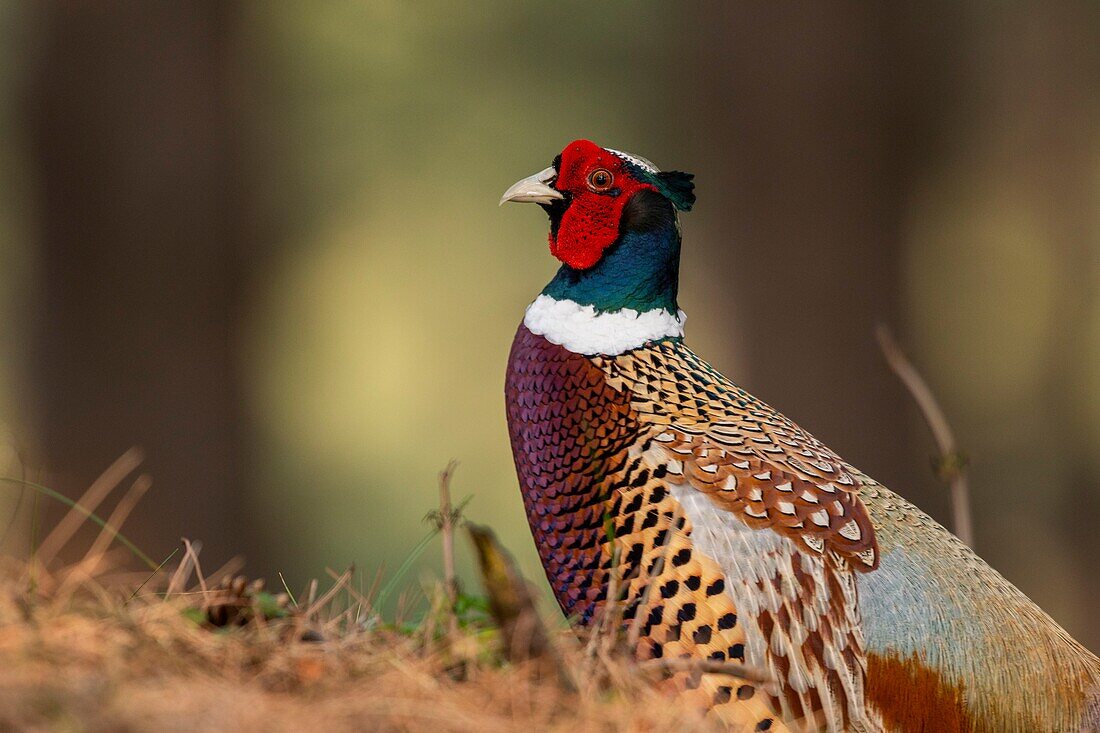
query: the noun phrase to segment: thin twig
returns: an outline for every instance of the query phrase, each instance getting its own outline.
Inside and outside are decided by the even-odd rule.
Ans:
[[[47,567],[55,555],[68,541],[80,527],[84,520],[82,513],[94,512],[102,501],[131,473],[140,465],[142,458],[140,451],[131,448],[107,468],[89,487],[76,503],[82,508],[81,512],[69,512],[62,519],[42,541],[37,550],[37,558],[43,567]]]
[[[912,396],[932,434],[940,454],[935,465],[938,478],[950,486],[954,529],[959,539],[970,547],[974,546],[972,519],[966,470],[966,457],[958,449],[955,437],[945,415],[928,385],[897,343],[889,329],[881,324],[875,329],[878,342],[887,363]]]
[[[457,515],[452,506],[450,484],[457,463],[453,458],[439,475],[439,494],[440,498],[439,509],[439,524],[442,542],[444,585],[449,608],[448,619],[448,631],[453,634],[457,632],[458,624],[456,613],[457,591],[454,550],[454,531]]]
[[[113,532],[107,528],[121,527],[153,483],[147,474],[142,474],[137,478],[109,516],[106,523],[81,561],[69,568],[57,592],[60,594],[93,573],[103,560],[114,537]]]
[[[198,541],[192,542],[185,538],[181,538],[185,551],[185,555],[191,558],[193,569],[201,591],[205,593],[209,590],[202,572],[199,560],[199,555],[203,546],[202,542]]]
[[[32,489],[35,493],[35,498],[32,515],[32,530],[31,555],[34,559],[37,555],[37,513],[39,496],[43,495],[60,503],[70,508],[66,518],[74,512],[78,513],[84,516],[86,520],[110,531],[116,541],[123,545],[132,555],[140,560],[151,569],[156,568],[156,563],[116,528],[111,526],[100,516],[79,503],[40,483],[6,477],[0,477],[0,484],[12,484],[24,486]],[[42,563],[38,557],[33,565]]]
[[[294,605],[297,610],[298,604],[296,599],[293,593],[290,589],[281,571],[277,572],[282,585],[288,596],[290,600]]]
[[[147,583],[160,572],[167,563],[179,552],[180,548],[177,546],[157,567],[151,574],[146,577],[127,599],[126,604],[133,600]]]
[[[349,583],[346,588],[349,595],[349,608],[351,605],[350,600],[354,600],[358,608],[365,607],[373,612],[370,600],[362,591],[355,590]],[[326,573],[334,580],[339,582],[341,577],[334,572],[331,568],[326,568]],[[357,609],[356,615],[358,618],[359,612]]]
[[[176,593],[183,591],[187,586],[191,574],[197,564],[197,554],[193,552],[191,544],[185,539],[181,538],[181,542],[184,546],[185,550],[185,554],[170,579],[164,594],[165,599]],[[202,589],[204,595],[206,590],[204,583]]]
[[[327,605],[339,592],[345,588],[354,574],[355,568],[354,564],[348,567],[341,575],[337,577],[333,586],[316,600],[312,600],[312,593],[310,603],[303,615],[307,619]]]
[[[361,592],[357,591],[348,583],[346,589],[350,597],[356,601],[364,604],[369,605],[369,601]],[[338,574],[330,568],[326,568],[326,574],[332,579],[338,583],[344,583],[343,574]],[[354,571],[354,565],[345,573]]]
[[[107,520],[107,525],[112,528],[121,527],[145,494],[152,487],[152,479],[146,474],[140,474],[109,516]],[[106,527],[103,527],[87,553],[85,561],[93,560],[93,565],[99,561],[106,552],[114,537],[113,532]]]

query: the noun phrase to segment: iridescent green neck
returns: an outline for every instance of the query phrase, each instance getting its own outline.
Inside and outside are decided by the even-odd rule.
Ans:
[[[571,300],[583,305],[593,305],[598,312],[610,312],[628,309],[643,312],[661,309],[675,315],[678,311],[677,296],[680,246],[680,236],[676,222],[672,220],[662,227],[645,231],[626,231],[609,249],[594,267],[581,271],[563,265],[542,293],[557,300]]]

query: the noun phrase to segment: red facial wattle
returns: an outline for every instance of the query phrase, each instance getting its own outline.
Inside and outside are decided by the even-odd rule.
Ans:
[[[569,196],[570,203],[562,215],[559,226],[549,234],[550,253],[568,266],[578,270],[588,269],[598,263],[604,252],[618,238],[621,215],[627,203],[634,194],[643,189],[657,190],[650,184],[638,181],[629,172],[622,158],[587,140],[578,140],[569,144],[562,153],[555,188]],[[596,170],[605,170],[612,175],[611,185],[604,191],[594,190],[589,178]]]

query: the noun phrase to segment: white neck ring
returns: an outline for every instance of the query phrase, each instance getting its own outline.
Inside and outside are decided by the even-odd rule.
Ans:
[[[526,310],[524,324],[529,331],[565,348],[572,352],[585,355],[617,355],[659,339],[683,336],[686,314],[681,310],[674,315],[666,310],[658,309],[641,312],[631,309],[623,309],[611,312],[597,312],[594,306],[580,304],[571,300],[557,300],[542,293]]]

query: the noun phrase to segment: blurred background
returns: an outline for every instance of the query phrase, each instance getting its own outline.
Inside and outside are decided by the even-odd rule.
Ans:
[[[977,549],[1094,651],[1100,648],[1100,107],[1100,5],[1089,2],[770,3],[409,3],[342,0],[298,4],[209,0],[176,2],[0,2],[0,456],[5,475],[33,477],[74,498],[128,447],[141,446],[154,485],[125,527],[150,556],[165,557],[182,536],[202,540],[206,567],[243,552],[253,575],[282,571],[293,585],[353,561],[366,571],[397,567],[426,532],[439,470],[456,457],[455,498],[473,495],[467,516],[493,525],[533,579],[542,577],[523,515],[506,435],[501,384],[508,348],[523,309],[553,273],[543,214],[529,207],[496,208],[508,184],[544,167],[572,138],[585,137],[697,175],[698,206],[686,217],[682,294],[691,345],[725,373],[805,426],[853,463],[948,522],[948,496],[929,468],[933,445],[917,411],[878,353],[873,325],[889,323],[939,396],[970,458]],[[0,509],[17,517],[2,552],[26,553],[33,502],[2,486]],[[436,567],[438,551],[430,547],[421,565]],[[41,505],[43,525],[61,512]]]

